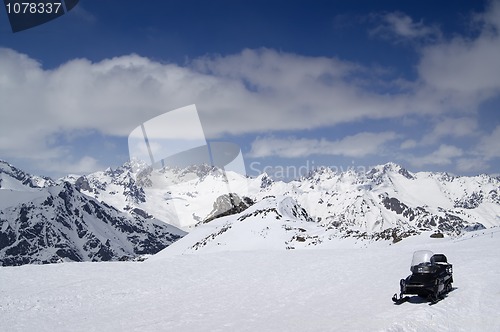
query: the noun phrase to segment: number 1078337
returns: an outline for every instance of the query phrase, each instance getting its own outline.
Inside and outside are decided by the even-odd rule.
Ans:
[[[61,2],[14,2],[6,4],[7,13],[10,14],[57,14],[63,10]]]

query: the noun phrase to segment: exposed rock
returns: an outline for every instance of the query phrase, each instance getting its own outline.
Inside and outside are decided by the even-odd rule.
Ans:
[[[208,216],[204,219],[202,223],[207,223],[217,218],[230,215],[236,214],[242,212],[250,206],[254,204],[253,200],[247,197],[240,198],[237,194],[233,193],[222,195],[217,198],[213,205],[213,209]]]

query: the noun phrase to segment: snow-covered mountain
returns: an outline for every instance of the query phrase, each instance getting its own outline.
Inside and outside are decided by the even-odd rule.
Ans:
[[[239,197],[246,197],[248,179],[244,176],[231,172],[224,173],[220,169],[206,165],[193,166],[181,169],[175,168],[166,168],[158,170],[149,168],[136,173],[132,171],[138,168],[130,163],[125,163],[123,166],[82,176],[72,175],[61,179],[72,183],[79,188],[81,192],[124,211],[138,208],[159,219],[186,230],[190,229],[210,216],[213,212],[214,204],[218,198],[231,192],[236,192]],[[229,182],[233,185],[230,189]]]
[[[274,250],[304,248],[318,245],[327,240],[333,234],[327,230],[311,218],[306,210],[301,207],[293,198],[284,196],[268,196],[260,201],[241,212],[233,215],[224,216],[199,225],[188,234],[185,241],[181,240],[177,243],[173,244],[166,254],[178,253],[211,252],[241,250],[270,249]]]
[[[391,232],[395,240],[410,233],[422,231],[437,231],[448,234],[458,234],[468,229],[476,229],[500,225],[500,179],[484,175],[469,177],[457,177],[444,173],[436,173],[422,172],[413,174],[396,164],[389,163],[374,167],[366,173],[358,173],[352,170],[338,174],[327,168],[322,168],[313,172],[306,178],[286,184],[268,185],[261,194],[276,192],[276,187],[281,187],[280,193],[295,198],[310,214],[318,222],[325,227],[334,228],[343,233],[361,236]]]
[[[12,190],[21,191],[28,190],[34,188],[41,188],[49,186],[56,184],[52,179],[45,177],[38,176],[29,174],[1,160],[0,161],[0,189],[8,189]]]
[[[329,247],[334,239],[347,239],[369,242],[385,240],[395,243],[407,237],[425,232],[438,236],[455,236],[467,231],[500,226],[500,178],[485,175],[460,177],[447,174],[426,172],[412,173],[393,163],[373,167],[368,172],[362,173],[351,170],[339,173],[329,168],[317,168],[307,176],[291,182],[274,181],[266,174],[251,178],[205,165],[184,168],[142,169],[138,174],[133,171],[139,168],[129,162],[117,168],[81,176],[71,175],[55,182],[49,179],[31,176],[3,162],[0,174],[0,216],[2,223],[0,238],[0,254],[16,253],[21,262],[50,262],[64,258],[76,260],[93,260],[116,259],[157,251],[185,234],[171,224],[191,233],[169,249],[183,252],[265,248],[286,249]],[[55,241],[44,234],[60,234]],[[112,256],[103,253],[112,251]],[[81,224],[85,231],[79,231]]]
[[[133,209],[126,214],[105,203],[102,203],[79,192],[75,186],[67,182],[56,183],[49,179],[29,175],[0,160],[0,265],[20,265],[30,263],[50,263],[62,261],[94,261],[127,260],[146,254],[153,254],[163,249],[184,235],[183,231],[149,216],[143,210]]]
[[[228,182],[237,200],[247,200],[257,203],[249,211],[256,209],[278,211],[283,201],[292,199],[297,209],[304,210],[308,216],[308,221],[301,236],[295,234],[281,239],[278,246],[291,241],[294,236],[316,239],[304,243],[323,243],[332,238],[359,238],[371,241],[383,239],[397,242],[403,238],[426,231],[439,234],[457,235],[469,230],[476,230],[500,225],[500,179],[485,174],[472,177],[456,176],[445,173],[420,172],[413,174],[397,164],[389,163],[371,168],[368,172],[362,173],[351,170],[339,173],[329,168],[320,168],[313,171],[306,177],[290,182],[274,181],[265,173],[251,179],[228,171],[225,175],[218,169],[204,165],[180,169],[149,170],[137,178],[129,163],[119,168],[79,177],[67,177],[85,193],[125,211],[138,208],[159,219],[167,221],[190,232],[198,225],[204,225],[205,237],[209,237],[225,228],[224,224],[236,224],[247,212],[235,208],[228,199]],[[210,222],[214,227],[205,225],[212,219],[217,205],[224,206],[224,220]],[[287,219],[277,215],[272,218],[278,229],[286,229]],[[267,224],[260,229],[254,229],[246,238],[254,236],[262,239],[266,233]],[[269,213],[252,215],[253,226],[268,218]],[[225,237],[235,232],[232,225],[232,232],[224,231]],[[240,238],[240,234],[234,235],[235,243]],[[182,241],[188,241],[193,234]]]

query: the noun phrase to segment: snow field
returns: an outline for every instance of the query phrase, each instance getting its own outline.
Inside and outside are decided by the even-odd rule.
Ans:
[[[69,263],[39,266],[4,267],[0,269],[0,330],[5,331],[285,331],[500,331],[500,287],[498,283],[500,272],[499,229],[491,229],[473,233],[459,239],[429,239],[428,235],[406,239],[396,245],[361,248],[347,248],[339,242],[338,249],[229,251],[209,254],[183,255],[168,252],[168,248],[156,257],[143,263],[122,262],[108,263]],[[407,303],[395,307],[390,298],[399,289],[399,279],[408,276],[412,252],[420,249],[428,249],[445,254],[454,266],[454,290],[447,298],[433,306],[414,297]]]

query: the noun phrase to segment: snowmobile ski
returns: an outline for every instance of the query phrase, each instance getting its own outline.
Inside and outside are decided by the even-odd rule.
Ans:
[[[411,298],[408,296],[401,297],[403,296],[401,296],[398,298],[397,294],[394,294],[392,298],[392,302],[393,301],[395,305],[399,305],[403,303],[408,301]]]

